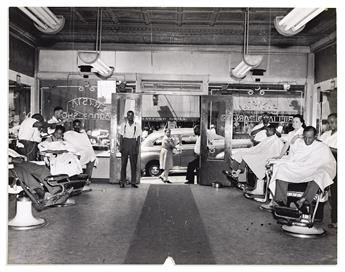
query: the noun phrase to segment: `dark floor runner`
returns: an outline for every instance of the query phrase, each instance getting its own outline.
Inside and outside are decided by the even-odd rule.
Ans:
[[[167,256],[171,256],[175,260],[176,264],[215,264],[215,262],[202,221],[189,186],[177,185],[150,185],[140,218],[136,227],[135,233],[126,257],[125,263],[130,264],[163,264]]]

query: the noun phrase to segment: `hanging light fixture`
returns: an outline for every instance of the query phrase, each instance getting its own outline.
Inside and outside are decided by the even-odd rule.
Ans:
[[[62,30],[64,26],[65,22],[65,18],[63,16],[59,15],[56,16],[49,8],[45,7],[18,7],[21,11],[27,15],[31,20],[33,20],[35,27],[40,31],[46,34],[55,34]]]
[[[88,65],[92,66],[93,69],[96,74],[103,78],[108,78],[112,75],[114,71],[114,67],[109,66],[101,60],[100,56],[101,48],[102,16],[102,10],[98,9],[97,18],[97,23],[96,44],[96,50],[94,51],[80,51],[78,52],[78,56],[82,62],[83,62]]]
[[[250,70],[260,65],[263,59],[263,55],[250,55],[249,52],[248,48],[249,32],[249,9],[247,9],[245,13],[244,35],[244,39],[243,52],[242,60],[231,72],[231,76],[236,79],[243,79],[247,74]]]
[[[276,29],[281,35],[288,36],[292,36],[302,31],[307,23],[318,15],[323,11],[326,9],[324,8],[295,8],[289,12],[286,16],[277,16],[274,21],[274,24]]]

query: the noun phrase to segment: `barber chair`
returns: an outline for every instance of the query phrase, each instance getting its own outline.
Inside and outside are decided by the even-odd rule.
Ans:
[[[322,193],[320,189],[315,196],[311,204],[304,204],[300,209],[296,208],[291,208],[290,204],[299,200],[303,195],[308,183],[293,183],[289,184],[287,196],[288,196],[287,206],[280,204],[273,207],[273,215],[277,222],[277,223],[282,224],[282,230],[287,234],[295,237],[304,238],[313,238],[322,236],[326,234],[326,231],[321,227],[314,224],[320,222],[321,222],[323,218],[324,203],[328,200],[328,191],[323,192]]]
[[[271,170],[269,162],[266,166],[266,170],[264,179],[257,179],[257,178],[253,172],[248,168],[247,177],[247,185],[244,189],[244,196],[245,198],[255,200],[255,201],[263,203],[267,201],[269,196],[269,192],[268,187],[270,179],[270,177],[272,173],[272,168]]]
[[[66,175],[61,174],[61,175],[50,176],[53,181],[55,176],[58,180],[62,180],[67,179],[68,183],[64,184],[66,189],[72,188],[71,196],[79,195],[80,193],[84,192],[88,192],[92,190],[91,188],[86,188],[87,181],[88,179],[88,175],[86,174],[82,174],[76,175],[69,177]],[[46,166],[50,169],[50,163],[49,156],[44,155],[46,154],[41,154],[41,158],[43,158],[43,160]],[[67,201],[71,202],[71,199]]]
[[[9,172],[9,188],[8,192],[11,194],[16,194],[16,216],[9,221],[8,225],[10,229],[21,230],[25,230],[39,228],[45,226],[47,223],[46,219],[33,216],[32,211],[32,202],[23,187],[23,183],[18,183],[19,179],[13,169],[14,168],[13,164],[8,164]]]
[[[68,187],[69,180],[67,175],[51,176],[46,177],[42,185],[45,186],[45,183],[53,187],[59,187],[60,191],[52,196],[45,198],[36,191],[29,187],[23,180],[19,179],[14,170],[13,165],[9,164],[9,177],[11,181],[11,185],[15,185],[22,190],[19,190],[16,198],[17,202],[16,214],[14,218],[10,220],[8,224],[11,229],[20,230],[25,230],[37,228],[45,226],[47,223],[46,219],[34,217],[32,213],[32,205],[38,212],[50,207],[61,207],[75,205],[75,200],[68,199],[73,189],[72,187]]]

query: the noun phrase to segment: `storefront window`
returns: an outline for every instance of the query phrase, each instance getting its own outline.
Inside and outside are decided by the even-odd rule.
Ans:
[[[297,93],[285,94],[270,94],[257,96],[245,94],[235,94],[233,97],[233,140],[238,140],[242,139],[242,141],[238,141],[238,146],[233,145],[233,149],[244,147],[249,144],[251,139],[250,134],[254,126],[258,124],[261,120],[262,115],[265,113],[269,114],[270,118],[270,124],[274,124],[276,128],[280,127],[282,134],[287,133],[292,129],[291,124],[292,116],[296,114],[302,114],[303,110],[303,99],[302,92],[295,92]]]
[[[8,98],[9,106],[9,138],[10,144],[14,144],[18,134],[19,129],[19,125],[26,117],[30,112],[30,94],[31,90],[30,86],[25,85],[16,83],[10,80],[9,89],[9,94]]]
[[[109,137],[111,113],[111,94],[116,91],[115,81],[99,81],[95,79],[86,79],[82,80],[70,80],[66,82],[61,80],[53,81],[41,81],[41,103],[42,113],[45,119],[48,120],[53,116],[53,109],[57,106],[61,106],[64,110],[63,117],[65,124],[66,130],[72,129],[72,121],[76,119],[82,120],[84,129],[86,131],[95,150],[103,151],[109,149],[110,143]]]

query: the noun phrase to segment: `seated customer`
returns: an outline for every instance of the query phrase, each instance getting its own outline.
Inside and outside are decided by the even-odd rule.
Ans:
[[[277,137],[275,127],[272,125],[270,125],[265,128],[267,138],[264,139],[257,145],[250,148],[242,149],[235,151],[233,155],[230,163],[231,173],[224,171],[226,174],[231,176],[236,179],[241,172],[244,172],[246,165],[250,168],[258,179],[263,179],[265,175],[265,166],[268,159],[279,155],[282,149],[283,145],[282,141]]]
[[[57,125],[53,134],[44,141],[39,144],[38,147],[41,153],[45,155],[49,158],[50,171],[52,175],[67,174],[69,177],[83,173],[80,162],[77,157],[77,153],[75,149],[68,143],[63,139],[63,133],[65,132],[65,128],[61,125]]]
[[[92,175],[93,168],[96,160],[96,156],[88,136],[85,131],[81,129],[81,121],[79,120],[74,120],[73,123],[73,130],[65,132],[64,134],[64,138],[66,142],[70,144],[80,155],[80,162],[82,166],[82,167],[86,167],[85,173],[87,174],[89,178],[89,182],[90,182]]]
[[[51,174],[49,170],[45,165],[41,165],[31,162],[26,161],[26,158],[20,155],[15,151],[9,148],[8,153],[9,159],[9,163],[12,163],[14,166],[13,170],[14,170],[17,176],[20,180],[24,181],[29,188],[36,193],[38,199],[42,199],[47,200],[53,196],[60,192],[61,188],[58,186],[54,187],[44,182],[44,179]]]
[[[269,188],[273,196],[275,202],[287,205],[287,192],[289,183],[301,183],[308,182],[308,185],[301,199],[296,203],[299,209],[304,204],[311,204],[312,200],[319,189],[324,191],[326,187],[332,184],[336,171],[336,162],[328,146],[320,141],[316,140],[317,133],[315,127],[309,126],[304,129],[303,136],[303,140],[301,139],[296,140],[294,147],[294,152],[290,152],[289,155],[284,157],[276,162],[274,166]]]

